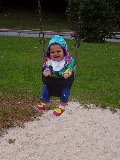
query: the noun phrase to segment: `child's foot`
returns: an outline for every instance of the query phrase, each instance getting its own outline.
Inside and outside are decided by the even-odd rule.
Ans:
[[[46,109],[45,105],[47,104],[39,104],[41,105],[37,105],[33,107],[38,110],[44,110],[42,111],[46,110]]]
[[[65,111],[65,107],[60,105],[60,106],[57,107],[53,113],[55,116],[59,116]]]

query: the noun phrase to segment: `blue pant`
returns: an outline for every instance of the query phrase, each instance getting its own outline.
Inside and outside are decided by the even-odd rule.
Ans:
[[[42,93],[40,94],[39,99],[44,100],[44,101],[49,103],[50,101],[49,90],[47,86],[45,84],[42,89]],[[70,95],[70,87],[65,87],[67,88],[62,88],[61,92],[60,101],[65,102],[63,103],[68,103],[68,99]]]

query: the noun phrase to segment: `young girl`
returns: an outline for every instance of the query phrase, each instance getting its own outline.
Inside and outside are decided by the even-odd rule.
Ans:
[[[50,41],[48,45],[48,50],[46,53],[45,58],[45,62],[43,65],[43,75],[46,77],[50,76],[55,77],[64,77],[65,79],[69,78],[72,74],[74,66],[74,60],[70,55],[67,50],[67,46],[66,42],[61,36],[57,35],[55,35]],[[65,111],[65,107],[67,106],[69,95],[70,97],[70,87],[65,87],[67,88],[62,88],[60,98],[60,102],[59,104],[53,113],[54,115],[59,116]],[[40,100],[40,105],[33,106],[38,110],[45,110],[46,108],[47,103],[49,103],[50,102],[49,89],[45,84],[42,89],[42,92],[39,98]],[[53,86],[54,88],[54,83]]]

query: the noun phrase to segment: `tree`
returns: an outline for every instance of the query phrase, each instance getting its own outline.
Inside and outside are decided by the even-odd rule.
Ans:
[[[0,13],[4,12],[3,11],[3,2],[1,0],[0,5]]]
[[[75,31],[78,36],[79,34],[80,39],[82,39],[87,42],[104,42],[104,38],[112,35],[113,31],[113,19],[114,11],[113,0],[69,0],[68,2],[67,15],[70,26],[70,29]]]

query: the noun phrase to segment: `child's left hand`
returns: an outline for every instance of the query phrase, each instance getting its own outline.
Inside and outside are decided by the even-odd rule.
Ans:
[[[70,74],[66,73],[62,76],[66,79],[70,77]]]

